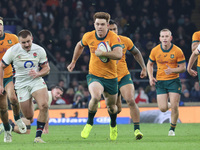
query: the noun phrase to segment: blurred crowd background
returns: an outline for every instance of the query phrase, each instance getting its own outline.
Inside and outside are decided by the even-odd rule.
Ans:
[[[20,29],[28,29],[32,31],[34,38],[34,42],[44,47],[47,52],[49,61],[58,69],[59,82],[55,83],[64,88],[63,98],[57,101],[53,101],[53,104],[71,104],[73,108],[86,108],[90,97],[85,79],[88,70],[89,56],[89,50],[87,46],[78,61],[75,70],[79,73],[68,76],[67,67],[72,58],[75,45],[82,37],[85,32],[94,30],[93,23],[93,16],[96,11],[104,11],[110,13],[112,19],[113,19],[117,22],[119,30],[119,34],[127,36],[131,38],[136,47],[140,50],[146,63],[148,59],[151,49],[159,43],[159,33],[161,29],[168,28],[172,31],[173,37],[173,41],[172,42],[181,48],[185,55],[187,63],[191,53],[191,48],[192,34],[196,31],[200,30],[199,23],[199,18],[195,19],[195,16],[199,16],[200,10],[199,6],[200,0],[30,0],[0,0],[0,16],[4,18],[4,26],[14,26],[16,35]],[[156,103],[156,96],[155,87],[149,87],[148,79],[142,81],[139,79],[140,67],[129,53],[127,53],[127,63],[132,75],[136,90],[136,103]],[[184,105],[184,102],[200,102],[200,90],[197,78],[190,77],[186,72],[180,75],[183,87],[181,101],[180,105]],[[47,77],[47,82],[50,82]]]

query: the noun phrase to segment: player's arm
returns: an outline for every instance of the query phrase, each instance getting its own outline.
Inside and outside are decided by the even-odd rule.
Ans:
[[[141,76],[141,78],[143,78],[147,76],[146,70],[147,71],[144,61],[143,57],[142,56],[142,55],[138,49],[134,46],[133,50],[131,51],[130,51],[134,57],[137,62],[138,62],[142,69]]]
[[[48,73],[49,75],[50,69],[48,62],[44,62],[46,63],[40,64],[41,70],[38,72],[33,69],[29,71],[29,75],[33,77],[34,78],[42,77],[47,75]]]
[[[149,78],[149,82],[151,86],[156,84],[154,83],[158,81],[153,77],[153,68],[154,62],[153,62],[150,60],[148,60],[147,67],[147,71]]]
[[[187,68],[187,70],[190,75],[195,77],[196,75],[197,77],[197,72],[196,71],[192,69],[192,66],[195,64],[193,63],[197,60],[199,53],[197,48],[195,51],[194,50],[189,59],[189,60]]]
[[[195,51],[195,50],[198,46],[200,43],[200,42],[193,42],[191,46],[192,52]]]
[[[95,52],[96,56],[101,57],[99,56],[103,56],[114,60],[120,60],[121,59],[123,55],[123,51],[121,46],[116,46],[118,47],[113,48],[113,50],[109,52],[104,52],[100,50],[97,49]]]
[[[178,67],[176,68],[170,68],[172,69],[172,73],[182,73],[186,71],[186,63],[185,62],[183,63],[178,64]]]
[[[81,41],[79,41],[76,45],[74,51],[73,57],[71,62],[68,66],[67,68],[69,72],[72,72],[75,66],[77,60],[78,60],[84,49],[84,47],[81,43]]]
[[[0,62],[0,95],[2,95],[4,91],[3,82],[4,70],[7,66],[8,65],[4,64],[3,60],[1,61]]]
[[[174,68],[169,67],[166,63],[167,69],[164,70],[167,75],[171,74],[172,73],[182,73],[186,71],[186,63],[185,62],[183,63],[178,64],[178,67]]]

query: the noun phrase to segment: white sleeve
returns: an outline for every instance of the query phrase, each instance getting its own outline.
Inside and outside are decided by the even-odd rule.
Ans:
[[[12,51],[12,47],[8,49],[4,55],[2,59],[2,61],[6,64],[4,65],[8,65],[12,63],[13,59],[13,57],[12,53],[13,55]]]
[[[45,63],[46,61],[47,63],[47,57],[46,52],[42,47],[41,52],[41,56],[39,62],[41,64]]]
[[[200,54],[200,43],[197,48],[197,49]]]

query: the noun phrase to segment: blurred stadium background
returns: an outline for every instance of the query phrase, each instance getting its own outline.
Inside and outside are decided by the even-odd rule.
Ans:
[[[44,79],[47,81],[49,89],[55,85],[59,85],[63,87],[65,91],[61,100],[54,102],[52,108],[87,108],[87,104],[90,98],[87,88],[86,78],[85,77],[88,70],[89,52],[88,48],[86,48],[78,61],[74,72],[69,73],[66,68],[71,61],[75,45],[81,38],[84,33],[94,29],[92,15],[98,11],[105,11],[111,14],[111,18],[115,20],[119,26],[119,34],[130,37],[141,52],[146,64],[151,49],[159,43],[159,31],[164,28],[168,28],[172,31],[173,37],[173,43],[179,46],[183,51],[186,57],[186,61],[188,61],[191,51],[192,34],[196,31],[200,30],[200,0],[116,0],[30,0],[0,0],[0,14],[4,19],[5,31],[17,34],[22,29],[27,29],[31,30],[34,36],[34,42],[44,47],[47,52],[51,68],[51,73]],[[156,106],[156,95],[154,87],[150,88],[149,86],[148,79],[139,79],[140,67],[128,52],[127,57],[127,62],[138,94],[135,95],[140,106],[140,99],[146,99],[145,105],[141,103],[141,106]],[[185,72],[180,75],[183,88],[180,105],[183,106],[199,105],[200,99],[200,90],[197,78],[193,78]],[[73,105],[78,94],[80,94],[82,99],[78,105]],[[126,103],[122,106],[126,107]]]

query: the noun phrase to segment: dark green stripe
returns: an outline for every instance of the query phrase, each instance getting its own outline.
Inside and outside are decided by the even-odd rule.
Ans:
[[[177,63],[180,64],[186,62],[185,60],[181,61]]]
[[[149,58],[149,60],[152,62],[156,62],[154,61]]]

